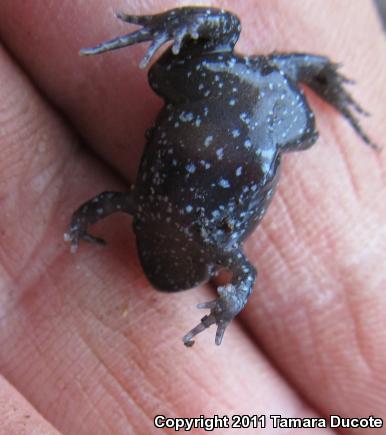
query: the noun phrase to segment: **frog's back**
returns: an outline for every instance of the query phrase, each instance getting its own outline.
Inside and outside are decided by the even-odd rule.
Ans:
[[[314,139],[315,129],[314,116],[302,91],[297,84],[265,56],[250,58],[227,53],[219,53],[209,54],[203,58],[199,56],[188,56],[182,59],[177,58],[169,50],[152,68],[149,73],[149,81],[154,90],[168,102],[177,119],[173,118],[173,125],[178,124],[180,112],[186,110],[192,105],[194,120],[198,127],[209,110],[216,112],[219,125],[213,126],[228,131],[240,127],[258,148],[276,147],[281,149],[294,144]]]
[[[241,213],[248,211],[251,204],[256,205],[257,196],[274,185],[280,147],[287,142],[300,141],[313,126],[313,119],[302,94],[279,70],[264,63],[264,58],[252,62],[248,59],[225,54],[215,54],[208,56],[205,60],[192,58],[180,62],[167,53],[153,66],[149,76],[153,88],[165,98],[167,104],[159,116],[146,148],[139,173],[140,177],[137,181],[138,190],[156,198],[165,198],[165,202],[178,207],[182,215],[193,211],[208,219],[223,208],[237,207]]]

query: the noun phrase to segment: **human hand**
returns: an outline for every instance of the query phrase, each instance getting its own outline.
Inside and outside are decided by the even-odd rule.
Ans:
[[[0,222],[0,308],[0,373],[19,390],[19,394],[3,380],[0,421],[0,433],[32,433],[77,433],[93,434],[154,433],[153,418],[158,413],[171,417],[246,414],[278,414],[291,417],[339,415],[353,417],[375,416],[386,418],[386,331],[385,258],[386,252],[385,153],[376,153],[362,144],[339,114],[310,95],[321,137],[313,149],[286,157],[280,185],[267,216],[246,245],[249,259],[259,270],[256,286],[245,310],[229,328],[221,348],[213,345],[213,332],[202,334],[193,349],[184,349],[180,338],[197,320],[196,303],[214,296],[209,285],[185,293],[165,294],[154,291],[144,277],[138,261],[129,218],[114,215],[95,230],[110,242],[107,249],[83,244],[74,257],[61,237],[73,210],[84,200],[105,189],[124,190],[134,179],[144,142],[143,135],[163,103],[148,88],[146,74],[137,67],[146,47],[140,46],[94,58],[78,58],[78,49],[127,31],[127,26],[114,20],[113,9],[133,13],[152,13],[176,6],[176,2],[87,2],[35,2],[34,8],[19,0],[0,2],[0,36],[5,48],[0,51],[0,179],[2,207]],[[375,142],[385,146],[385,40],[371,2],[321,0],[284,2],[247,0],[243,2],[218,2],[214,5],[235,11],[241,19],[243,30],[237,51],[248,54],[298,50],[324,54],[345,65],[344,73],[359,82],[352,90],[357,100],[374,115],[363,124]]]

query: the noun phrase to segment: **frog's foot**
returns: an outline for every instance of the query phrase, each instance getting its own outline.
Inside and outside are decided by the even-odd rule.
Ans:
[[[328,103],[336,108],[348,121],[356,132],[365,143],[375,149],[380,150],[380,146],[373,142],[361,126],[357,115],[369,115],[353,98],[344,85],[355,83],[339,72],[340,64],[332,62],[327,57],[308,54],[291,53],[281,54],[277,53],[269,56],[269,61],[279,67],[279,69],[296,81],[300,81],[308,86],[324,100]]]
[[[172,52],[178,54],[184,41],[188,39],[196,40],[202,38],[205,42],[205,48],[212,48],[219,47],[232,49],[238,38],[240,27],[238,18],[230,13],[219,9],[198,7],[185,7],[171,10],[160,14],[139,16],[126,14],[122,12],[117,12],[115,17],[128,23],[140,25],[142,28],[132,33],[118,37],[100,44],[92,48],[80,49],[80,55],[92,55],[128,46],[145,41],[152,41],[144,57],[140,63],[140,68],[145,68],[159,48],[167,42],[173,40]]]
[[[355,113],[364,116],[369,116],[369,113],[364,110],[352,97],[345,87],[344,84],[353,84],[354,82],[346,77],[338,71],[340,65],[332,62],[327,62],[324,67],[310,78],[308,85],[326,101],[332,105],[348,120],[352,127],[365,143],[375,149],[380,150],[380,147],[374,143],[362,128],[359,121]]]
[[[74,213],[73,217],[69,225],[67,230],[64,234],[64,241],[71,243],[71,253],[76,254],[80,240],[83,240],[88,242],[97,244],[101,245],[105,245],[106,241],[103,239],[92,235],[87,232],[87,228],[88,224],[87,221],[81,213],[80,214]]]
[[[81,240],[102,245],[107,243],[101,238],[93,236],[87,232],[88,226],[116,212],[124,212],[129,214],[133,214],[134,208],[132,192],[102,192],[79,207],[74,213],[64,237],[65,241],[71,242],[71,252],[75,253]]]
[[[245,292],[239,290],[234,284],[229,284],[217,288],[219,296],[217,299],[197,305],[197,308],[205,308],[210,309],[210,313],[202,318],[200,323],[187,333],[183,338],[184,346],[191,346],[194,344],[193,337],[200,333],[213,324],[217,324],[217,328],[215,340],[216,345],[220,345],[226,328],[234,317],[242,310],[246,302]]]

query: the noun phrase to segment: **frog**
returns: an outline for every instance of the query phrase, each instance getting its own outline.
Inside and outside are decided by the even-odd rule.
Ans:
[[[227,327],[245,306],[253,290],[257,272],[244,253],[243,244],[262,220],[276,191],[283,153],[309,149],[318,139],[315,117],[301,86],[305,85],[344,116],[365,144],[378,148],[361,127],[359,116],[367,114],[351,96],[345,85],[352,82],[339,72],[340,65],[321,55],[299,52],[246,56],[235,53],[234,48],[241,32],[240,20],[233,12],[212,7],[182,7],[151,15],[132,15],[117,11],[116,18],[139,28],[129,33],[80,51],[81,55],[94,55],[144,42],[151,42],[139,66],[146,69],[156,54],[166,44],[170,44],[148,70],[148,81],[151,89],[165,101],[153,126],[146,132],[146,142],[136,179],[127,192],[104,191],[82,204],[73,214],[64,238],[71,243],[71,252],[76,253],[80,240],[103,245],[105,241],[89,232],[89,226],[114,213],[125,213],[131,216],[140,262],[147,279],[157,289],[164,292],[176,292],[193,288],[204,283],[213,282],[222,271],[228,272],[228,282],[217,286],[217,298],[198,304],[197,308],[210,310],[182,339],[186,347],[194,344],[194,336],[216,324],[215,343],[220,346]]]

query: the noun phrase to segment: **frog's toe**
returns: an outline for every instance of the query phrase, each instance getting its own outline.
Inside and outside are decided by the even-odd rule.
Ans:
[[[193,338],[200,333],[216,322],[216,318],[213,315],[209,314],[211,315],[207,315],[202,318],[200,323],[198,324],[187,333],[183,338],[183,342],[185,346],[190,347],[194,344],[194,342]]]
[[[185,38],[188,34],[188,28],[184,26],[177,30],[174,35],[174,41],[172,46],[172,50],[173,54],[177,55],[180,51],[183,42]]]
[[[83,240],[88,242],[97,244],[101,245],[105,245],[106,241],[101,238],[93,236],[87,232],[83,225],[80,225],[76,222],[71,222],[67,230],[64,234],[64,241],[71,243],[71,253],[75,254],[78,248],[80,240]]]
[[[70,242],[71,244],[71,249],[70,247],[71,253],[75,254],[77,251],[79,243],[79,238],[74,235],[71,231],[66,231],[64,234],[64,241],[66,242]]]
[[[131,15],[118,10],[118,11],[115,12],[115,17],[118,19],[127,23],[140,25],[144,26],[150,23],[152,19],[152,16],[148,15]]]
[[[226,321],[220,321],[217,323],[217,327],[215,339],[215,344],[219,346],[221,343],[226,329],[230,322],[231,321],[224,320]]]
[[[146,53],[140,62],[139,67],[142,69],[146,68],[149,63],[154,55],[161,46],[168,41],[168,37],[167,33],[161,32],[155,36]]]
[[[193,338],[213,324],[217,324],[217,328],[215,340],[216,345],[220,345],[222,341],[224,334],[226,328],[234,317],[238,314],[242,307],[239,302],[239,298],[235,297],[236,291],[235,286],[230,284],[218,288],[219,297],[214,300],[198,304],[196,308],[203,309],[209,309],[210,313],[202,318],[200,323],[196,326],[183,337],[183,341],[186,346],[190,346],[194,343]]]
[[[185,346],[190,347],[194,344],[193,338],[197,335],[202,332],[213,324],[217,324],[217,327],[215,341],[216,345],[220,345],[222,341],[226,328],[229,324],[231,320],[223,320],[217,316],[213,315],[211,311],[211,314],[204,316],[201,320],[201,322],[192,329],[183,337],[183,341]],[[204,305],[203,303],[199,305]]]
[[[195,40],[199,38],[199,23],[192,23],[192,24],[178,28],[175,32],[173,36],[174,40],[172,47],[172,51],[175,55],[179,54],[182,45],[185,39],[189,37]]]
[[[202,303],[197,304],[197,308],[202,309],[212,309],[216,307],[217,303],[217,299],[214,300]]]

